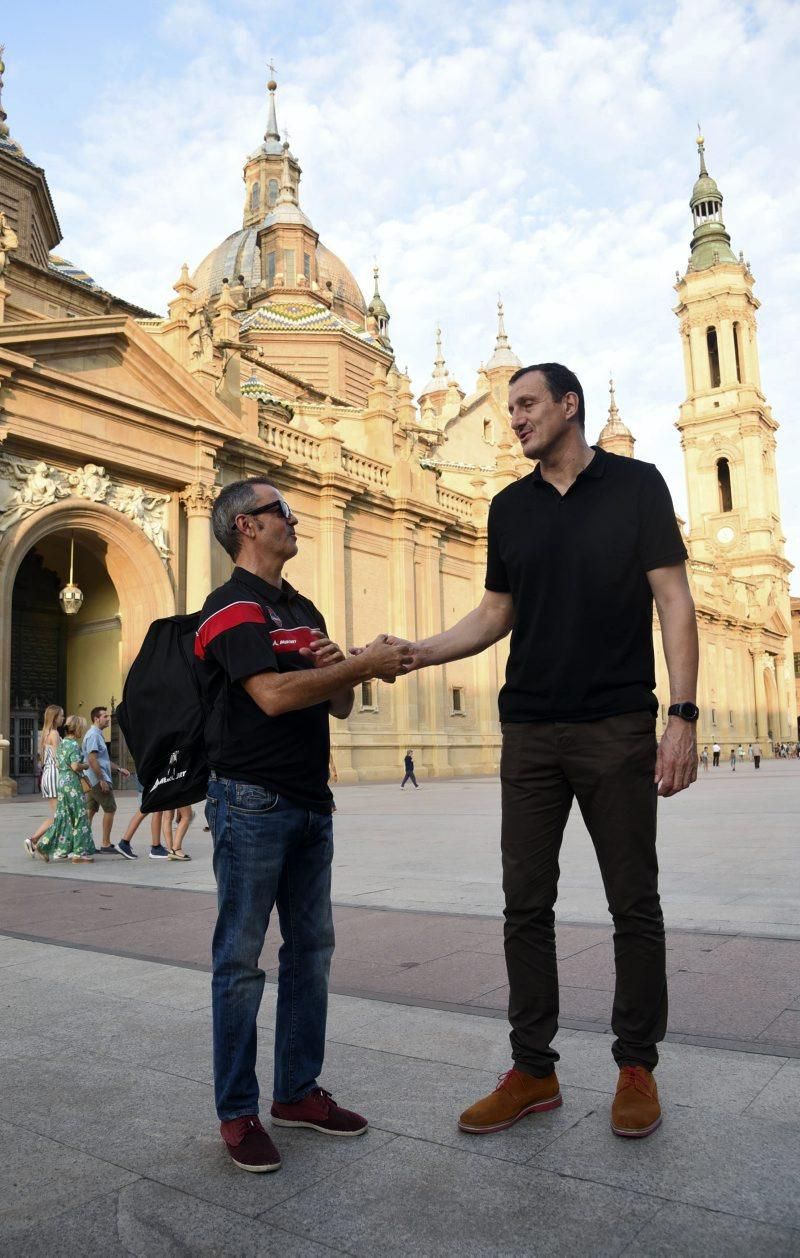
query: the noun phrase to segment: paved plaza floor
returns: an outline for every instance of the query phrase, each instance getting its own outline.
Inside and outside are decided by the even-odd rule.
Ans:
[[[278,1129],[284,1165],[277,1175],[249,1176],[232,1167],[215,1130],[211,1084],[209,942],[214,910],[209,841],[197,818],[187,841],[191,864],[149,861],[146,826],[137,835],[138,863],[111,856],[81,868],[28,861],[21,842],[44,814],[37,799],[0,803],[0,1126],[0,1255],[298,1254],[418,1255],[800,1255],[800,763],[765,763],[757,774],[750,765],[711,771],[689,792],[660,806],[660,847],[671,994],[670,1030],[657,1074],[666,1121],[646,1142],[621,1142],[609,1130],[608,1113],[615,1082],[608,1024],[613,982],[609,921],[588,838],[575,809],[563,849],[558,941],[562,997],[559,1073],[565,1105],[493,1137],[467,1137],[456,1130],[458,1111],[491,1088],[508,1061],[498,850],[498,783],[491,779],[426,783],[399,793],[398,784],[344,787],[337,791],[335,890],[337,940],[324,1085],[370,1117],[370,1133],[352,1141]],[[276,942],[269,937],[262,962],[268,979],[262,1010],[261,1079],[269,1091]],[[116,838],[136,801],[122,798]]]

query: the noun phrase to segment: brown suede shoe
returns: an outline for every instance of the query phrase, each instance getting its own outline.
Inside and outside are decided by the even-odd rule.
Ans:
[[[611,1112],[611,1126],[614,1133],[621,1137],[640,1138],[648,1136],[660,1126],[662,1119],[656,1083],[651,1072],[642,1065],[621,1067],[614,1101]]]
[[[554,1072],[543,1078],[535,1077],[513,1068],[499,1078],[497,1089],[463,1112],[458,1122],[459,1130],[472,1134],[489,1134],[505,1130],[526,1115],[552,1110],[562,1105],[562,1100],[557,1077]]]

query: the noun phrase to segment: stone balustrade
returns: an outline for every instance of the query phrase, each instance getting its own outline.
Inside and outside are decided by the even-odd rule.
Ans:
[[[381,490],[388,490],[390,473],[390,467],[353,451],[342,448],[342,465],[347,474],[358,480]]]
[[[436,491],[438,505],[444,510],[456,515],[459,519],[472,521],[473,515],[473,503],[472,499],[453,490],[437,484]]]

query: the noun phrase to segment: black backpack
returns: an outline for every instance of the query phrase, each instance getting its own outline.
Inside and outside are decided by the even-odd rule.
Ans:
[[[196,803],[206,796],[209,773],[204,736],[206,711],[194,665],[194,639],[200,620],[200,612],[159,619],[152,623],[124,683],[122,702],[116,708],[115,715],[135,762],[137,775],[142,786],[141,812],[148,813]]]

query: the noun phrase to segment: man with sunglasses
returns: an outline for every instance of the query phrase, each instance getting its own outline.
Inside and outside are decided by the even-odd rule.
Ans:
[[[338,1106],[318,1082],[324,1054],[329,969],[334,943],[331,902],[332,796],[329,787],[329,716],[345,719],[352,709],[354,685],[379,676],[392,680],[412,662],[407,646],[389,644],[381,634],[358,657],[349,658],[328,638],[324,619],[313,603],[282,579],[283,566],[297,554],[296,518],[276,488],[263,477],[229,483],[218,496],[212,515],[213,533],[236,564],[229,580],[210,595],[202,610],[195,645],[197,669],[207,706],[206,743],[211,770],[206,813],[213,840],[213,862],[218,891],[218,917],[212,945],[212,985],[215,1095],[222,1137],[235,1164],[248,1171],[272,1171],[280,1168],[280,1155],[259,1121],[259,1089],[256,1074],[257,1020],[265,978],[259,962],[270,914],[276,905],[283,941],[279,956],[272,1119],[275,1125],[305,1127],[336,1136],[358,1136],[368,1129],[364,1117]]]

